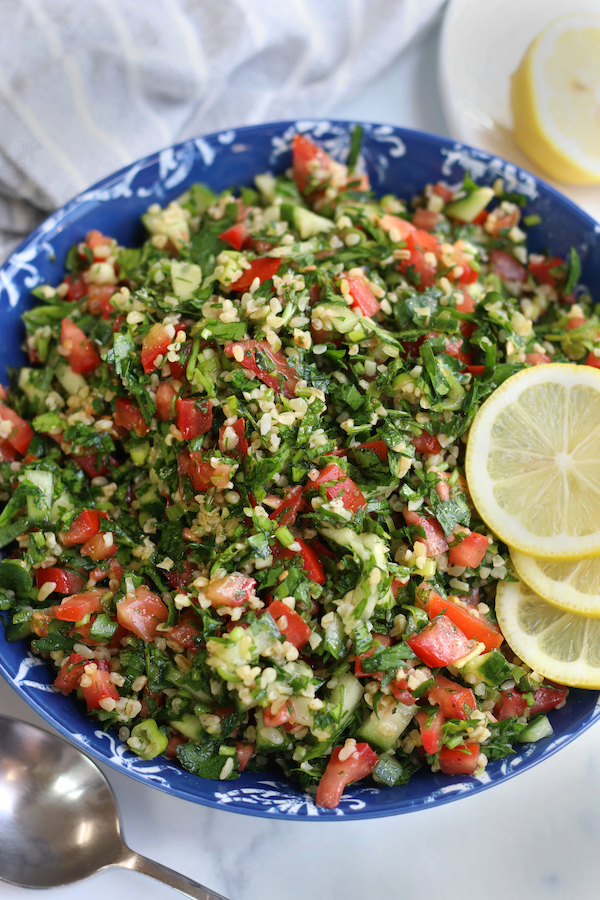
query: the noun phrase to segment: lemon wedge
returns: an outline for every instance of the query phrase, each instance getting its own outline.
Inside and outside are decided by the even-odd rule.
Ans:
[[[575,687],[600,688],[600,619],[580,616],[558,609],[540,597],[522,582],[502,582],[497,585],[496,614],[504,637],[515,654],[531,668],[550,680]]]
[[[580,185],[600,183],[600,16],[582,14],[564,16],[551,24],[533,41],[512,78],[511,93],[515,137],[521,148],[549,175],[567,184]]]
[[[560,561],[536,559],[512,549],[511,556],[514,568],[521,579],[534,591],[556,607],[579,615],[600,618],[600,557],[594,557],[577,561]]]
[[[472,499],[483,520],[505,543],[523,553],[543,559],[572,560],[600,554],[600,369],[572,364],[547,364],[525,369],[508,378],[484,403],[474,418],[469,434],[466,456],[466,476]]]

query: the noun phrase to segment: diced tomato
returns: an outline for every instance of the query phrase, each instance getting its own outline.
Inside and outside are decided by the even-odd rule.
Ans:
[[[475,568],[479,566],[486,555],[489,544],[486,536],[474,532],[470,532],[463,537],[460,543],[450,549],[448,558],[450,566],[462,566],[470,568]]]
[[[164,573],[171,587],[184,590],[183,589],[187,588],[191,579],[191,575],[195,567],[191,560],[184,560],[180,565],[180,567],[174,567],[169,571]]]
[[[63,318],[61,329],[61,346],[65,350],[70,367],[76,374],[88,374],[95,370],[101,361],[93,343],[75,323],[70,318]]]
[[[441,446],[436,436],[430,434],[423,430],[420,434],[411,438],[411,442],[417,452],[428,455],[438,455],[441,451]]]
[[[157,416],[160,421],[170,421],[175,418],[172,401],[176,394],[174,387],[169,382],[161,382],[158,387],[156,396]]]
[[[103,285],[91,284],[88,288],[88,309],[93,315],[100,316],[106,320],[110,318],[111,313],[115,311],[110,302],[111,299],[117,289],[115,285]]]
[[[86,234],[85,242],[89,248],[93,250],[98,248],[100,246],[110,245],[111,241],[111,237],[107,237],[97,230],[93,229]]]
[[[367,503],[362,493],[350,478],[346,476],[337,464],[332,463],[325,467],[314,481],[308,483],[307,487],[317,487],[322,484],[326,485],[325,490],[327,496],[329,500],[341,497],[345,508],[355,512],[360,508],[366,507]],[[327,484],[330,482],[337,482],[333,484]]]
[[[381,680],[384,676],[384,672],[378,672],[368,673],[363,670],[362,665],[363,660],[373,655],[381,646],[388,647],[393,644],[393,639],[387,635],[375,633],[373,635],[374,642],[372,647],[366,652],[355,657],[354,670],[355,677],[369,677],[373,679]]]
[[[146,587],[137,587],[134,597],[127,597],[117,603],[116,608],[118,622],[129,631],[148,642],[154,639],[158,625],[166,621],[168,617],[168,610],[161,598]]]
[[[342,747],[337,747],[333,750],[325,771],[320,780],[317,792],[316,801],[317,806],[332,809],[338,806],[344,789],[348,784],[361,780],[371,773],[379,761],[378,756],[367,743],[359,743],[349,757],[342,761],[338,758]]]
[[[116,317],[113,323],[112,328],[113,333],[118,333],[122,325],[126,319],[126,317],[123,313],[116,316]]]
[[[484,644],[487,651],[499,648],[503,641],[503,636],[493,627],[491,622],[482,615],[474,615],[467,609],[451,601],[442,599],[439,594],[432,592],[425,605],[425,609],[431,620],[442,613],[456,625],[467,638],[475,640]]]
[[[470,653],[475,647],[475,641],[467,639],[465,635],[451,620],[448,616],[442,615],[419,631],[405,640],[417,656],[429,667],[443,666],[450,665]]]
[[[147,374],[155,370],[158,364],[157,360],[162,361],[172,340],[166,328],[161,323],[155,323],[150,329],[144,338],[141,353],[141,360],[144,371]]]
[[[439,258],[440,253],[440,246],[436,238],[427,231],[417,230],[407,235],[406,240],[407,248],[411,254],[409,259],[401,261],[398,266],[400,273],[409,276],[409,268],[412,272],[418,290],[423,290],[434,285],[437,278],[437,265],[425,259],[425,255],[430,253]]]
[[[269,387],[279,392],[281,380],[284,396],[289,399],[295,396],[295,389],[298,378],[297,373],[288,365],[287,360],[282,351],[273,351],[268,342],[263,341],[250,340],[229,345],[224,350],[235,359],[234,350],[239,347],[243,353],[242,366],[255,374]],[[268,370],[261,368],[261,356],[267,356],[269,366],[274,366]]]
[[[54,686],[64,693],[68,693],[76,688],[83,673],[84,666],[88,664],[89,660],[77,653],[71,653],[66,664],[61,667],[54,681]]]
[[[586,360],[586,365],[591,366],[596,368],[600,368],[600,358],[594,355],[594,353],[590,352]]]
[[[231,284],[231,289],[235,291],[246,291],[252,284],[255,278],[259,279],[260,284],[262,284],[276,275],[281,265],[282,260],[278,258],[266,257],[260,257],[250,262],[250,268],[244,270],[242,275],[235,282]]]
[[[33,431],[29,424],[16,413],[11,408],[0,402],[0,421],[8,421],[12,423],[13,429],[6,439],[17,452],[22,454],[26,454],[33,435]]]
[[[275,621],[281,633],[285,636],[286,640],[292,644],[299,650],[307,643],[312,633],[310,626],[305,622],[299,614],[280,601],[274,600],[268,608],[268,611]]]
[[[478,759],[481,747],[477,744],[463,744],[453,749],[446,747],[442,747],[439,757],[439,762],[441,771],[448,775],[461,774],[473,774],[478,766]]]
[[[98,532],[97,534],[85,542],[80,551],[81,555],[89,557],[96,561],[108,559],[117,553],[118,547],[111,532]],[[110,534],[111,543],[107,543],[107,539]]]
[[[524,715],[527,709],[527,705],[525,700],[521,691],[513,689],[501,691],[501,700],[494,709],[494,713],[497,719],[501,720],[513,717],[520,717]]]
[[[0,438],[0,460],[4,462],[8,462],[13,461],[17,458],[17,452],[13,446],[11,445],[9,441]]]
[[[185,399],[178,397],[176,401],[176,412],[177,426],[181,432],[185,440],[191,440],[208,432],[212,426],[213,414],[213,407],[208,399],[199,399],[189,398]]]
[[[303,497],[304,491],[301,485],[295,487],[286,489],[285,496],[278,507],[270,513],[269,518],[273,520],[277,518],[279,526],[290,525],[294,523],[299,510],[303,501]]]
[[[120,695],[116,687],[110,679],[110,672],[98,668],[88,676],[92,682],[90,686],[81,687],[82,693],[87,705],[88,712],[92,710],[100,707],[100,701],[107,698],[111,698],[118,702]],[[100,661],[96,661],[97,666]]]
[[[184,380],[186,376],[187,367],[192,347],[192,341],[187,341],[182,344],[176,361],[168,361],[168,364],[171,377],[180,381]]]
[[[238,742],[235,746],[238,763],[238,771],[240,772],[244,771],[255,752],[255,748],[253,744],[242,742]]]
[[[219,464],[214,468],[209,462],[203,460],[201,452],[196,451],[188,453],[180,453],[178,457],[178,471],[181,478],[185,473],[190,479],[194,490],[201,492],[213,488],[225,488],[229,482],[229,477],[231,469],[231,465]]]
[[[573,330],[583,325],[585,325],[587,320],[583,317],[577,316],[571,316],[568,320],[565,327],[567,331]]]
[[[102,608],[101,603],[102,591],[88,591],[65,598],[59,606],[51,607],[53,617],[62,621],[75,622],[79,622],[88,615],[100,612]]]
[[[291,713],[293,713],[293,709],[290,703],[284,703],[274,715],[271,711],[271,707],[263,709],[263,724],[267,727],[277,727],[290,721]]]
[[[310,547],[300,538],[295,538],[296,542],[300,545],[300,551],[294,551],[289,548],[285,548],[278,544],[276,544],[273,550],[273,555],[274,559],[293,559],[300,555],[303,568],[310,580],[314,581],[319,584],[323,584],[325,580],[324,570],[314,550]]]
[[[461,338],[452,339],[447,341],[444,352],[450,356],[457,359],[465,365],[470,365],[473,361],[473,352],[471,351],[466,352],[462,349],[465,341]]]
[[[100,525],[100,517],[105,518],[109,518],[106,512],[101,513],[96,510],[91,510],[87,509],[78,515],[62,538],[62,543],[66,546],[71,546],[77,544],[84,543],[98,533]]]
[[[93,453],[90,454],[81,455],[74,455],[72,460],[91,478],[109,475],[109,470],[103,463],[98,470],[96,467],[97,454]],[[111,457],[111,462],[113,462]]]
[[[412,525],[417,526],[423,529],[425,533],[425,538],[418,536],[414,538],[427,546],[426,553],[428,557],[434,557],[448,550],[448,544],[443,530],[435,518],[420,515],[415,511],[410,511],[407,506],[402,512],[404,518],[407,525]]]
[[[442,727],[445,721],[445,717],[441,709],[435,713],[430,724],[427,724],[430,717],[429,713],[425,711],[416,712],[416,719],[420,730],[422,745],[426,753],[432,755],[439,752],[441,747],[442,735]]]
[[[456,306],[457,311],[464,313],[470,313],[474,312],[476,307],[475,302],[471,296],[464,290],[462,294],[462,299],[461,303]]]
[[[244,222],[239,222],[218,235],[219,239],[229,244],[235,250],[240,251],[249,237],[249,232],[248,228]]]
[[[116,398],[115,405],[114,421],[115,425],[123,427],[130,431],[134,430],[139,437],[143,437],[149,432],[149,427],[145,422],[139,407],[131,400],[124,398]]]
[[[211,603],[214,608],[225,605],[225,606],[238,607],[245,603],[251,595],[256,583],[255,579],[245,575],[234,573],[210,582],[207,586],[202,589],[204,594]]]
[[[371,317],[375,315],[380,309],[380,304],[367,283],[363,277],[344,275],[349,287],[350,294],[352,298],[352,307],[360,309],[364,316]]]
[[[420,230],[424,230],[429,232],[433,231],[438,223],[440,216],[436,211],[428,209],[420,208],[415,211],[413,218],[413,225]]]
[[[525,355],[525,361],[531,365],[535,365],[551,363],[552,359],[549,355],[541,353],[535,352],[533,353],[529,353]]]
[[[476,376],[482,375],[485,369],[485,365],[468,365],[467,368],[470,374]]]
[[[488,211],[484,209],[472,220],[472,224],[479,225],[484,225],[489,215]]]
[[[456,718],[464,720],[470,718],[471,713],[477,709],[477,705],[474,693],[470,688],[462,687],[439,673],[435,676],[435,686],[429,690],[429,700],[432,705],[438,705],[445,718]]]
[[[387,462],[389,450],[386,443],[381,440],[374,440],[357,445],[355,449],[360,450],[358,449],[370,450],[378,455],[382,462]]]
[[[38,588],[48,582],[54,582],[56,586],[53,590],[58,593],[71,595],[79,592],[86,582],[86,579],[75,573],[65,569],[56,567],[49,567],[44,569],[38,568],[35,573],[36,575],[36,584]]]
[[[398,232],[401,241],[405,241],[409,235],[417,230],[416,226],[401,217],[389,214],[385,214],[380,218],[379,223],[380,227],[385,231],[388,232],[394,229]]]
[[[293,174],[300,192],[304,193],[309,184],[316,189],[327,181],[333,162],[331,156],[325,151],[303,135],[297,133],[293,139],[292,147],[293,159]]]
[[[76,302],[82,299],[88,292],[88,287],[83,277],[82,273],[75,276],[68,273],[63,280],[68,286],[68,290],[66,296],[66,300],[70,302]]]
[[[248,454],[249,445],[245,435],[245,423],[242,418],[238,418],[234,424],[230,426],[221,426],[219,433],[219,448],[221,452],[231,457],[244,456]],[[237,439],[236,442],[226,437],[227,428],[232,429]],[[235,446],[231,445],[235,442]]]
[[[195,639],[202,633],[195,623],[197,621],[190,616],[182,618],[177,625],[172,628],[168,635],[169,639],[175,641],[187,649],[197,649],[198,645]]]
[[[121,650],[123,646],[121,642],[124,639],[129,637],[130,633],[126,628],[119,624],[116,631],[111,638],[109,642],[109,648]]]
[[[502,231],[509,231],[513,226],[517,225],[520,219],[520,210],[515,210],[497,218],[491,218],[489,224],[491,233],[493,237],[498,237]]]
[[[527,278],[527,270],[515,258],[500,250],[495,249],[490,252],[490,263],[491,271],[503,280],[513,281],[521,283],[525,282]]]
[[[549,711],[555,708],[563,702],[568,694],[568,688],[560,687],[553,688],[545,686],[540,686],[534,693],[534,703],[530,710],[530,716],[532,717],[540,713]]]
[[[433,192],[438,195],[443,199],[445,205],[452,201],[454,196],[454,192],[449,188],[441,183],[438,183],[433,186]]]
[[[561,273],[551,271],[564,265],[564,260],[559,257],[546,257],[538,262],[529,262],[528,265],[529,272],[542,284],[548,285],[556,288],[557,280],[561,278]]]

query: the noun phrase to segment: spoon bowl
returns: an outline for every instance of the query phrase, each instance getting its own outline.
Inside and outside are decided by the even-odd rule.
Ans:
[[[123,842],[118,811],[113,793],[104,775],[92,760],[64,741],[38,728],[0,715],[0,879],[25,888],[51,888],[80,881],[108,867],[119,866],[142,872],[197,900],[226,900],[197,883],[130,850]]]

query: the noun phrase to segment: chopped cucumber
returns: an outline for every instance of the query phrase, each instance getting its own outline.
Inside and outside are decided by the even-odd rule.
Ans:
[[[289,748],[293,743],[293,738],[281,727],[268,727],[263,724],[263,711],[256,711],[256,745],[257,751],[264,753],[280,751]]]
[[[450,217],[466,223],[472,222],[487,206],[495,195],[493,189],[488,187],[479,187],[467,196],[458,200],[452,202],[444,208],[444,213]]]
[[[169,720],[169,724],[178,731],[185,737],[195,742],[200,742],[205,731],[197,716],[187,712],[178,719]]]
[[[540,714],[533,719],[518,736],[517,741],[521,743],[535,742],[553,734],[553,729],[546,715]]]
[[[289,204],[282,204],[281,209],[281,217],[295,226],[298,230],[302,239],[305,240],[320,233],[326,232],[336,227],[332,220],[320,216],[303,207]]]
[[[513,668],[500,651],[496,649],[472,660],[465,665],[461,671],[462,676],[470,674],[479,675],[486,684],[492,687],[496,687],[513,676]]]
[[[173,259],[171,263],[171,277],[174,295],[181,300],[187,300],[191,298],[195,290],[200,286],[202,279],[202,272],[200,266],[196,264],[180,261]]]
[[[44,523],[49,522],[52,505],[53,476],[51,472],[40,470],[28,469],[23,476],[23,482],[39,489],[40,493],[34,497],[30,496],[27,497],[27,507],[28,517],[31,522]]]
[[[398,739],[411,722],[417,710],[416,705],[407,705],[399,703],[392,713],[384,718],[379,718],[374,711],[363,723],[356,732],[356,737],[367,742],[379,750],[386,751],[395,747]]]

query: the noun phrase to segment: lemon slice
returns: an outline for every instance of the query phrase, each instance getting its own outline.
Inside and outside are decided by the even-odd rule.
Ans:
[[[577,561],[560,561],[536,559],[511,549],[511,556],[514,567],[520,578],[539,595],[558,608],[581,615],[600,618],[600,557],[594,557]]]
[[[504,637],[515,654],[534,670],[552,681],[576,687],[600,688],[600,619],[575,615],[558,609],[540,597],[522,582],[500,582],[497,587],[496,614]]]
[[[528,555],[558,560],[579,559],[600,554],[600,369],[572,364],[547,364],[524,369],[507,379],[484,403],[474,418],[469,435],[466,457],[467,482],[474,504],[487,525],[507,544]]]
[[[544,170],[559,181],[576,185],[600,183],[600,16],[582,14],[565,16],[555,21],[533,41],[512,78],[511,93],[515,138],[523,150]]]

